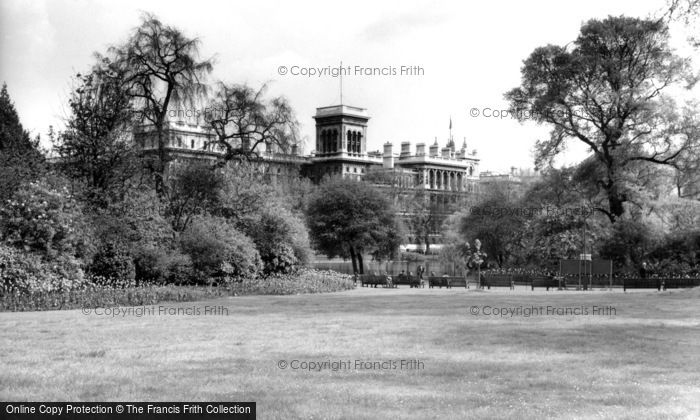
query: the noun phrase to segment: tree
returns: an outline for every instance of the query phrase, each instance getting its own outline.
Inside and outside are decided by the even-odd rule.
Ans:
[[[697,105],[691,104],[682,110],[665,93],[670,87],[693,81],[689,60],[674,55],[668,44],[668,29],[663,21],[621,17],[609,17],[604,20],[591,20],[584,25],[572,48],[550,45],[536,49],[523,64],[521,85],[506,94],[514,114],[522,121],[530,118],[553,126],[548,140],[537,141],[536,158],[538,167],[550,161],[563,151],[567,141],[573,139],[587,145],[601,170],[587,181],[605,198],[605,205],[595,207],[613,223],[623,215],[630,198],[623,178],[629,167],[636,164],[675,166],[684,153],[700,141],[694,134],[699,126]]]
[[[165,187],[163,178],[167,159],[165,148],[167,140],[164,135],[168,120],[168,112],[172,104],[194,104],[199,95],[207,91],[203,79],[212,69],[212,60],[199,60],[199,38],[189,38],[179,29],[165,24],[152,14],[144,14],[141,25],[135,29],[127,42],[123,45],[110,48],[112,59],[106,61],[115,74],[123,75],[128,94],[131,98],[137,121],[143,124],[149,124],[157,140],[158,150],[157,159],[150,164],[156,178],[156,188],[161,195]]]
[[[18,115],[7,90],[7,86],[4,82],[0,94],[0,180],[0,203],[11,197],[23,182],[35,179],[44,171],[44,159],[39,150],[39,139],[30,139],[29,133],[22,127]]]
[[[112,199],[120,200],[128,186],[128,181],[138,172],[139,164],[130,134],[133,123],[129,97],[122,75],[107,73],[106,66],[97,66],[89,74],[76,76],[77,85],[73,91],[69,103],[71,114],[67,123],[67,128],[56,140],[55,149],[61,157],[61,166],[71,178],[81,181],[86,189],[88,202],[104,207]]]
[[[351,258],[354,272],[363,274],[363,254],[372,253],[375,258],[387,257],[396,251],[402,240],[402,231],[393,207],[385,197],[374,188],[363,182],[338,177],[332,178],[321,185],[310,201],[307,217],[312,245],[330,258],[336,257]]]
[[[183,166],[175,167],[172,172],[168,197],[168,214],[172,221],[173,229],[178,232],[184,231],[195,216],[217,207],[224,182],[224,178],[220,171],[210,165],[202,164],[192,164]]]
[[[240,159],[253,159],[259,157],[260,146],[264,144],[266,151],[280,150],[286,153],[290,152],[291,146],[297,143],[298,132],[298,125],[292,109],[287,100],[282,97],[273,98],[268,101],[263,98],[267,88],[265,84],[257,91],[246,85],[230,85],[220,82],[204,115],[206,121],[213,129],[216,135],[216,139],[213,143],[222,146],[225,150],[224,161]]]
[[[503,266],[518,253],[522,246],[521,241],[522,228],[524,220],[524,213],[526,209],[522,209],[519,202],[513,199],[507,191],[499,189],[493,189],[479,204],[461,212],[449,219],[452,223],[448,230],[453,231],[452,236],[460,238],[458,245],[469,238],[479,238],[483,240],[484,251],[493,258],[499,266]]]

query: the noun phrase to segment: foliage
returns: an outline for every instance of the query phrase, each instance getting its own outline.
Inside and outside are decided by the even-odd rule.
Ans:
[[[660,239],[657,233],[652,230],[649,225],[639,220],[635,220],[623,219],[614,225],[606,238],[604,238],[600,246],[600,253],[601,257],[612,260],[617,268],[628,268],[639,267],[645,259],[647,254],[658,244]]]
[[[229,162],[223,172],[222,188],[219,192],[216,209],[211,212],[216,215],[227,219],[237,224],[246,219],[262,213],[269,202],[275,199],[275,189],[265,183],[258,166],[250,162]]]
[[[500,190],[493,190],[491,195],[486,197],[477,205],[459,213],[457,217],[449,219],[454,223],[451,228],[459,233],[459,240],[462,244],[468,238],[478,238],[482,240],[484,245],[484,250],[500,267],[507,263],[509,259],[518,253],[521,247],[521,235],[524,216],[519,202]]]
[[[165,302],[179,302],[200,301],[224,296],[259,295],[281,295],[334,292],[353,289],[354,283],[351,277],[331,271],[322,271],[303,269],[292,275],[280,275],[263,278],[249,279],[219,287],[179,286],[172,285],[160,286],[150,284],[138,286],[103,282],[97,279],[92,282],[85,282],[79,287],[68,289],[35,290],[31,293],[18,292],[8,293],[0,293],[0,311],[28,311],[85,308],[107,308],[121,306],[137,306],[153,305]],[[0,249],[0,256],[4,255]]]
[[[178,284],[186,284],[194,281],[194,275],[192,262],[189,256],[184,254],[178,249],[169,249],[158,246],[145,246],[139,248],[133,252],[134,256],[135,271],[136,279],[141,283],[148,283],[163,284],[167,283]]]
[[[61,255],[70,255],[80,257],[84,257],[90,254],[93,239],[91,229],[83,213],[82,205],[75,200],[66,187],[53,186],[47,179],[27,184],[16,192],[13,197],[0,206],[0,239],[4,242],[18,248],[28,251],[40,252],[51,258]]]
[[[254,242],[264,265],[264,274],[279,273],[289,273],[299,266],[307,262],[310,254],[308,235],[305,225],[301,219],[283,207],[272,205],[261,214],[241,222],[242,229]]]
[[[606,215],[611,222],[618,220],[626,211],[625,204],[633,200],[627,190],[636,179],[625,174],[637,165],[663,165],[674,167],[695,150],[700,139],[697,134],[700,123],[697,104],[687,103],[683,109],[663,93],[673,86],[679,86],[693,79],[689,61],[675,55],[668,44],[668,29],[663,21],[623,17],[609,17],[603,20],[591,20],[584,24],[572,48],[551,45],[537,48],[523,65],[521,86],[506,93],[514,114],[521,122],[532,119],[553,126],[549,139],[537,142],[536,159],[539,166],[550,162],[563,151],[569,138],[583,142],[591,152],[595,170],[585,179],[605,203],[595,208]]]
[[[153,189],[145,185],[131,187],[121,201],[112,203],[105,209],[97,209],[93,215],[93,223],[98,234],[103,242],[119,242],[127,244],[132,248],[155,246],[171,247],[174,243],[175,233],[170,223],[166,217],[166,206]]]
[[[21,124],[17,113],[7,90],[7,85],[3,83],[0,93],[0,178],[2,182],[0,186],[0,202],[3,202],[12,196],[22,183],[35,180],[45,171],[44,159],[39,150],[39,138],[30,139],[29,133],[25,131]]]
[[[370,252],[376,258],[388,257],[397,251],[401,242],[402,232],[399,222],[391,205],[383,195],[366,183],[340,178],[332,178],[321,185],[310,201],[307,217],[313,246],[330,258],[337,256],[350,257],[353,263],[354,272],[363,273],[362,253]]]
[[[214,278],[226,281],[232,280],[237,281],[247,278],[252,278],[256,276],[261,268],[260,256],[252,240],[224,219],[210,216],[200,216],[193,221],[181,237],[181,245],[183,252],[190,256],[195,270],[206,279]]]
[[[181,166],[177,166],[172,170],[168,199],[168,214],[172,221],[173,229],[178,232],[184,231],[195,216],[203,213],[207,210],[216,208],[223,185],[224,178],[220,171],[210,165],[194,163]]]
[[[68,256],[62,256],[49,261],[45,260],[42,256],[36,253],[26,252],[10,247],[0,243],[0,295],[4,295],[41,292],[64,292],[80,287],[86,282],[78,260]]]
[[[129,252],[122,244],[114,242],[108,242],[103,244],[98,250],[89,266],[89,273],[93,276],[99,276],[110,282],[123,281],[128,283],[134,281],[135,277],[135,267],[132,257]]]
[[[68,119],[66,130],[58,135],[55,141],[54,148],[61,158],[60,168],[72,179],[82,183],[88,201],[99,206],[105,206],[109,201],[121,198],[128,186],[128,182],[137,172],[140,166],[132,139],[131,130],[133,122],[129,96],[123,74],[112,74],[108,70],[108,61],[85,75],[77,74],[76,85],[69,100],[71,114]]]

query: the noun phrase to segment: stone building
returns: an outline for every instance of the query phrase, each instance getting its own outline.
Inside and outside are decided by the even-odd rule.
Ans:
[[[384,143],[384,151],[368,151],[367,145],[369,116],[366,109],[347,105],[337,105],[317,108],[315,116],[315,150],[306,155],[299,154],[296,146],[287,154],[263,144],[256,165],[272,183],[293,182],[301,177],[307,177],[317,183],[326,177],[341,176],[371,182],[384,189],[394,202],[409,231],[408,249],[424,249],[426,241],[439,248],[442,222],[449,214],[476,197],[479,183],[479,162],[475,150],[468,152],[466,140],[458,150],[451,133],[442,148],[436,139],[432,144],[417,143],[414,149],[410,142],[403,141],[397,154],[391,142]],[[224,153],[223,147],[214,144],[215,134],[199,117],[176,116],[167,123],[165,150],[171,163],[198,160],[217,161]],[[141,127],[135,131],[135,139],[146,155],[158,152],[157,141],[152,129]],[[410,221],[419,217],[421,212],[430,212],[430,232],[422,235],[412,231],[415,224]]]

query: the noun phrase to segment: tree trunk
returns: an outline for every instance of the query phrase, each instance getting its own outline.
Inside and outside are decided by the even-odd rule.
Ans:
[[[363,267],[363,261],[361,252],[358,252],[357,255],[359,269],[359,273],[362,274],[364,274]]]
[[[356,258],[356,254],[354,248],[352,247],[350,247],[350,253],[352,264],[353,270],[353,274],[358,274]]]

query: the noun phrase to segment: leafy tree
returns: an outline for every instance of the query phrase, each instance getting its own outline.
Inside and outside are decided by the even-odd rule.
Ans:
[[[530,118],[552,126],[550,138],[536,143],[536,159],[539,167],[563,152],[567,140],[574,139],[587,145],[599,169],[587,182],[596,187],[606,201],[605,205],[596,207],[613,223],[625,213],[625,204],[631,199],[623,178],[630,166],[638,164],[675,166],[681,157],[700,140],[693,135],[699,123],[697,106],[690,104],[682,110],[665,93],[670,87],[694,80],[689,61],[674,55],[668,44],[668,29],[663,21],[621,17],[609,17],[604,20],[591,20],[584,25],[572,48],[550,45],[536,49],[523,64],[521,86],[505,94],[515,114],[523,121]]]
[[[77,74],[76,79],[77,87],[73,90],[69,103],[71,111],[66,130],[59,135],[54,146],[61,158],[61,166],[71,178],[81,181],[85,187],[88,202],[104,207],[111,200],[120,200],[128,187],[129,180],[138,172],[139,165],[131,136],[131,129],[133,123],[129,97],[122,75],[108,73],[107,66],[98,66],[86,75]]]
[[[261,214],[267,205],[275,200],[275,189],[266,183],[259,166],[247,161],[236,162],[232,161],[227,164],[223,171],[223,182],[215,209],[211,212],[216,215],[227,219],[237,225],[246,219]]]
[[[393,207],[384,195],[366,183],[338,177],[332,178],[321,185],[310,201],[307,218],[313,245],[330,258],[336,257],[351,258],[354,272],[363,274],[363,254],[372,253],[375,258],[388,257],[397,250],[402,238],[402,231]]]
[[[291,146],[297,144],[298,132],[298,125],[292,109],[287,100],[282,97],[276,97],[265,101],[264,96],[267,86],[263,85],[258,91],[246,85],[229,85],[220,81],[204,117],[207,122],[213,129],[216,135],[215,143],[225,149],[224,161],[259,158],[260,146],[264,145],[266,151],[279,151],[287,153],[291,151]]]
[[[30,139],[29,133],[25,131],[20,122],[18,115],[7,90],[7,86],[4,82],[0,94],[0,180],[0,202],[4,201],[10,197],[23,182],[34,180],[44,172],[44,159],[39,150],[39,138]]]
[[[504,265],[519,252],[522,246],[521,237],[524,219],[520,204],[506,190],[493,189],[480,203],[464,211],[459,212],[455,217],[451,218],[453,224],[447,229],[458,232],[458,236],[463,242],[470,238],[480,238],[483,242],[483,251],[500,266]]]
[[[223,187],[224,179],[220,171],[210,165],[202,164],[191,164],[175,167],[171,170],[170,186],[168,194],[169,210],[168,214],[171,218],[173,227],[176,231],[180,232],[185,230],[194,217],[216,207]]]
[[[165,24],[152,14],[144,14],[140,25],[133,32],[125,44],[110,48],[111,59],[105,61],[114,74],[123,75],[136,117],[137,121],[150,125],[157,141],[158,151],[157,159],[150,164],[156,178],[156,188],[159,194],[163,193],[165,186],[163,177],[166,166],[167,156],[165,150],[167,139],[164,134],[167,127],[169,110],[172,104],[194,104],[199,95],[207,90],[202,78],[212,71],[212,60],[199,60],[200,39],[187,37],[180,29]]]

